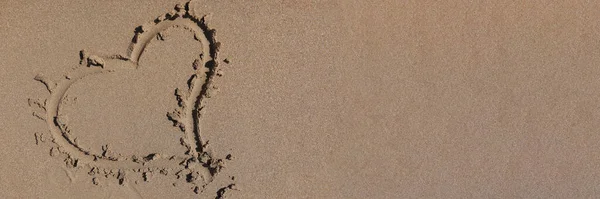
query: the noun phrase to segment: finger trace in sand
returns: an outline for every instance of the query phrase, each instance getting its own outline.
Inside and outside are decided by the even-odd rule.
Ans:
[[[216,31],[208,27],[206,20],[206,15],[201,16],[191,13],[188,2],[184,4],[179,4],[170,12],[162,15],[150,22],[135,28],[134,35],[125,55],[100,55],[90,54],[86,49],[79,52],[80,57],[79,66],[72,71],[59,81],[55,82],[42,75],[38,75],[34,79],[44,84],[50,95],[43,104],[35,100],[29,99],[29,106],[40,108],[45,114],[35,116],[46,121],[49,128],[52,142],[56,145],[50,149],[50,156],[63,156],[67,167],[83,167],[88,168],[94,184],[98,184],[96,175],[114,176],[120,184],[124,184],[127,180],[127,173],[139,173],[146,182],[153,171],[157,171],[165,175],[169,173],[180,177],[193,186],[196,192],[201,192],[198,187],[206,187],[220,171],[224,166],[224,159],[214,159],[208,147],[208,142],[202,139],[200,124],[202,111],[206,105],[206,99],[210,98],[211,90],[215,90],[214,77],[222,74],[219,69],[218,54],[220,43],[216,41]],[[68,117],[61,114],[61,109],[68,105],[69,98],[65,95],[72,84],[89,76],[134,69],[138,68],[140,58],[148,44],[155,39],[164,40],[164,31],[171,28],[183,28],[192,32],[195,38],[201,46],[202,52],[192,64],[196,72],[192,74],[188,82],[188,89],[175,89],[175,95],[179,107],[166,115],[183,133],[181,144],[187,148],[187,152],[183,154],[166,154],[156,153],[127,157],[110,151],[109,145],[102,146],[102,154],[94,154],[87,148],[81,146],[71,132]],[[36,134],[36,143],[39,143],[40,135]],[[178,172],[168,172],[169,170]]]

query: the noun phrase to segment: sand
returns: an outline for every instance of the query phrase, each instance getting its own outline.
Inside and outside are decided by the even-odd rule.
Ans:
[[[3,1],[0,5],[0,57],[0,138],[1,142],[0,198],[594,198],[600,190],[600,108],[600,12],[600,3],[583,1],[558,3],[543,2],[391,1],[218,1],[214,0],[170,1]]]

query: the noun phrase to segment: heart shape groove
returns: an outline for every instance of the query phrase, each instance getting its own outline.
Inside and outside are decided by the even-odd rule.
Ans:
[[[55,146],[49,151],[52,156],[59,155],[63,156],[68,167],[87,167],[94,183],[98,184],[96,176],[112,176],[117,178],[120,184],[126,182],[126,173],[140,173],[145,180],[148,173],[158,171],[162,174],[167,175],[171,173],[191,184],[196,193],[200,192],[211,182],[224,166],[225,160],[231,160],[231,154],[223,159],[215,159],[208,147],[208,141],[202,139],[200,121],[207,99],[211,97],[211,92],[215,89],[214,78],[222,75],[219,67],[218,54],[220,43],[216,41],[214,29],[209,28],[206,22],[207,15],[200,16],[189,8],[191,1],[184,4],[177,4],[171,12],[162,15],[150,22],[136,28],[132,41],[129,46],[126,55],[94,55],[82,50],[78,67],[59,81],[55,82],[42,75],[37,75],[34,79],[44,84],[51,95],[44,101],[28,99],[30,106],[40,108],[45,114],[39,114],[34,111],[34,116],[46,121],[50,134],[49,138]],[[130,69],[137,69],[139,60],[147,45],[155,38],[162,38],[161,32],[173,27],[186,29],[194,33],[194,38],[201,44],[202,54],[191,64],[195,70],[188,81],[188,87],[184,89],[176,89],[175,93],[178,103],[178,109],[165,115],[183,132],[181,144],[187,148],[187,152],[183,154],[161,154],[155,153],[125,157],[121,155],[113,155],[107,146],[103,146],[102,154],[95,154],[80,145],[72,134],[65,116],[61,114],[61,108],[71,100],[65,95],[72,84],[83,79],[88,76]],[[46,140],[43,134],[35,133],[36,143]],[[231,188],[233,184],[226,186]]]

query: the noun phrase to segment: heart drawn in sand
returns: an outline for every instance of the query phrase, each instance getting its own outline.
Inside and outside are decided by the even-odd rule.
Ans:
[[[208,141],[202,139],[200,121],[206,100],[210,97],[215,77],[222,76],[219,67],[218,54],[220,43],[216,41],[215,30],[208,27],[206,21],[206,15],[200,16],[189,8],[190,2],[179,4],[170,12],[162,15],[150,22],[136,28],[134,37],[127,50],[126,55],[93,55],[83,50],[79,53],[81,59],[77,68],[59,81],[55,82],[41,75],[36,76],[35,80],[42,82],[51,94],[44,102],[29,99],[29,105],[42,109],[44,113],[40,114],[34,113],[36,117],[46,121],[50,132],[49,138],[54,145],[49,153],[53,156],[63,156],[68,167],[87,168],[96,185],[97,176],[112,176],[117,178],[120,184],[126,182],[127,173],[139,173],[146,178],[147,173],[157,171],[166,176],[170,173],[190,184],[196,193],[203,191],[204,187],[209,184],[224,166],[224,161],[231,159],[231,155],[226,155],[225,160],[213,158],[212,154],[208,148]],[[178,103],[178,109],[165,115],[171,122],[182,131],[181,144],[187,148],[187,152],[183,154],[139,154],[128,157],[120,155],[110,155],[108,147],[103,147],[103,151],[100,155],[93,153],[79,144],[72,134],[67,121],[61,114],[61,108],[67,99],[65,95],[72,84],[89,76],[117,72],[124,70],[137,69],[139,60],[147,45],[156,38],[162,38],[161,33],[169,28],[181,28],[191,31],[200,46],[202,51],[195,61],[191,64],[195,70],[188,80],[188,87],[183,89],[176,89],[175,93]],[[45,140],[43,134],[36,133],[36,142]],[[226,186],[232,189],[233,184]]]

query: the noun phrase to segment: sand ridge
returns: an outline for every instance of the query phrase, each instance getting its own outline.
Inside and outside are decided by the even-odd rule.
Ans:
[[[37,144],[50,140],[52,145],[49,155],[64,158],[67,167],[89,169],[88,173],[92,178],[92,183],[98,184],[99,176],[116,178],[121,185],[127,181],[127,175],[134,174],[141,175],[146,182],[154,172],[165,175],[173,175],[191,185],[191,189],[197,193],[203,192],[205,188],[224,167],[226,161],[234,158],[230,154],[221,159],[213,157],[212,152],[209,147],[209,141],[202,138],[200,120],[208,99],[217,89],[214,84],[215,78],[223,75],[219,67],[218,52],[221,44],[216,40],[216,30],[209,28],[206,21],[208,15],[199,15],[189,8],[190,2],[183,4],[177,4],[173,10],[135,29],[133,37],[126,54],[99,55],[83,50],[79,51],[80,59],[79,65],[58,81],[54,81],[50,78],[38,73],[34,80],[42,82],[50,94],[47,99],[28,99],[29,106],[34,110],[33,115],[47,123],[49,130],[49,134],[35,132],[34,136]],[[69,120],[67,115],[62,113],[62,109],[71,103],[75,103],[77,99],[67,95],[68,90],[72,84],[89,76],[117,72],[123,70],[137,70],[139,60],[148,44],[155,39],[162,40],[163,32],[172,28],[182,28],[192,32],[202,51],[191,65],[195,71],[187,81],[187,88],[177,88],[174,93],[178,103],[178,108],[166,114],[166,119],[171,120],[174,126],[180,129],[183,135],[179,143],[187,148],[187,152],[183,154],[166,154],[159,152],[147,154],[138,154],[127,157],[111,151],[109,145],[103,145],[101,154],[92,153],[89,149],[79,143],[69,127]],[[227,190],[234,190],[235,183],[217,190],[217,197],[221,197]]]

